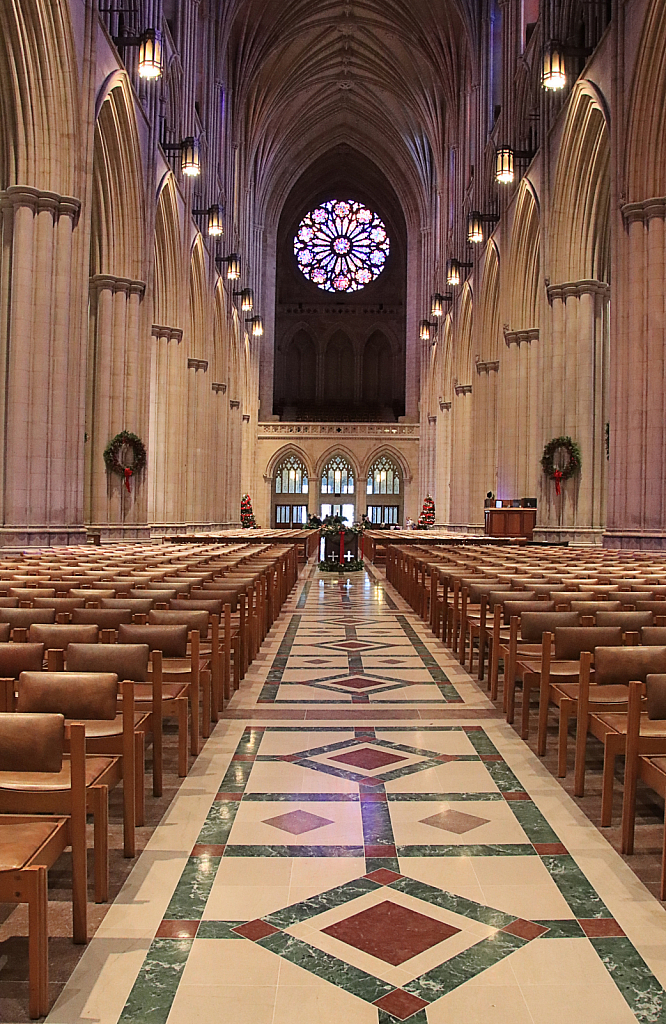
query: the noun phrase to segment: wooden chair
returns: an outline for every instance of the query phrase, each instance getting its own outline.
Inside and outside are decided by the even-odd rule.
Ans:
[[[23,672],[19,678],[17,713],[62,714],[66,720],[81,720],[85,723],[87,756],[86,762],[87,810],[94,815],[95,898],[98,903],[108,900],[108,790],[123,782],[123,812],[124,856],[135,857],[134,710],[132,682],[123,687],[122,716],[116,715],[119,688],[117,676],[111,673]],[[18,813],[68,813],[63,804],[63,780],[60,776],[34,783],[28,788],[18,786],[10,787],[0,779],[0,810]]]
[[[46,1015],[49,1008],[48,934],[48,870],[68,846],[72,850],[72,905],[74,942],[87,943],[85,729],[81,723],[73,723],[69,726],[70,762],[67,785],[69,812],[67,816],[0,814],[0,903],[27,903],[29,918],[29,1016],[35,1018]],[[0,714],[0,779],[8,776],[13,779],[43,774],[49,777],[62,773],[65,725],[62,715],[28,715]]]
[[[60,671],[64,670],[67,651],[70,643],[87,643],[96,644],[98,640],[98,629],[96,625],[46,624],[33,624],[30,628],[28,635],[28,642],[44,644],[47,667],[50,671]]]
[[[583,797],[585,789],[585,766],[587,737],[589,733],[602,741],[609,733],[608,723],[602,716],[610,711],[627,712],[629,682],[637,681],[644,682],[648,674],[666,673],[666,646],[607,648],[599,645],[595,650],[595,686],[590,685],[589,659],[581,657],[581,664],[577,708],[576,754],[574,788],[575,795]],[[612,800],[612,775],[609,781],[604,770],[607,791],[605,811],[608,815],[608,802]],[[618,738],[614,744],[618,752],[622,751],[623,741]],[[609,756],[609,772],[611,760]]]
[[[558,777],[567,777],[567,743],[569,719],[576,714],[582,654],[593,652],[597,646],[620,647],[623,642],[621,627],[580,627],[556,627],[554,635],[554,657],[551,657],[551,648],[545,633],[543,640],[541,666],[535,665],[531,671],[539,676],[539,723],[537,745],[537,752],[541,757],[546,754],[548,716],[550,707],[554,706],[558,713]]]
[[[624,786],[622,813],[621,848],[623,854],[631,855],[634,851],[637,780],[641,780],[662,798],[666,798],[666,757],[659,755],[653,739],[644,735],[643,694],[647,696],[647,720],[666,732],[666,674],[647,674],[644,684],[639,681],[631,681],[629,685]],[[662,847],[662,858],[659,899],[666,900],[666,818],[665,814]],[[664,741],[659,737],[659,745]]]
[[[539,674],[537,669],[542,655],[542,645],[544,634],[548,633],[552,637],[557,627],[574,627],[580,624],[577,612],[559,612],[552,609],[553,602],[548,602],[549,609],[524,608],[518,615],[511,614],[508,645],[503,641],[499,647],[505,659],[504,691],[506,695],[506,722],[513,723],[515,711],[515,692],[518,681],[522,686],[521,738],[529,739],[529,715],[532,690],[539,687]],[[504,607],[512,613],[517,603],[508,601]]]

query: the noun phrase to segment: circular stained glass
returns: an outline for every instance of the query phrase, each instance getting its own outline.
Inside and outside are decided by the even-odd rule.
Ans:
[[[376,278],[382,271],[390,251],[390,242],[386,228],[379,216],[359,202],[334,200],[323,204],[303,217],[294,240],[294,250],[301,273],[319,287],[330,292],[351,292],[359,290]]]

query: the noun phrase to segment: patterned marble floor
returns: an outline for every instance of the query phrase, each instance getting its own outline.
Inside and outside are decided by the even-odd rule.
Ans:
[[[463,1019],[467,1024],[595,1024],[666,1023],[666,917],[661,907],[495,710],[482,692],[374,569],[341,582],[308,568],[232,703],[229,717],[219,724],[47,1019],[58,1024],[202,1024],[219,1019],[239,1024],[442,1024]]]

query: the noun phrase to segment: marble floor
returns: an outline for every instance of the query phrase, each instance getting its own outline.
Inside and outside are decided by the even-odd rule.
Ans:
[[[460,1020],[470,1024],[666,1024],[666,916],[662,908],[467,675],[374,569],[341,581],[308,567],[234,699],[108,912],[47,1019],[54,1024],[202,1024],[219,1019],[239,1024],[442,1024]]]

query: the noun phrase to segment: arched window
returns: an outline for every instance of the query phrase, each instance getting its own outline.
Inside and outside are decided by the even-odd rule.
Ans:
[[[306,467],[296,455],[290,455],[279,464],[274,477],[276,494],[308,494],[309,485]]]
[[[333,494],[337,495],[354,493],[354,472],[351,466],[345,458],[340,456],[334,456],[322,470],[321,487],[321,494]]]
[[[400,495],[400,471],[397,465],[387,457],[383,456],[377,459],[369,469],[367,481],[367,495]]]

